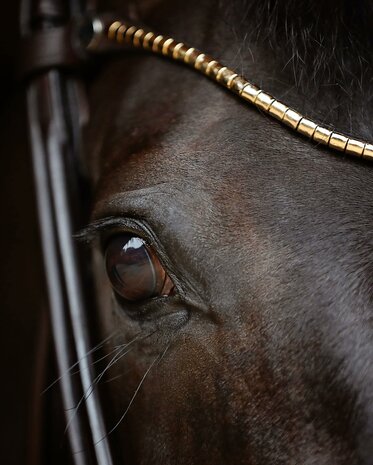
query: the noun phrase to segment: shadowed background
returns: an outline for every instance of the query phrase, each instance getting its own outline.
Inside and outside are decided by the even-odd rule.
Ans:
[[[0,337],[1,347],[1,406],[0,462],[9,465],[27,464],[26,456],[28,447],[27,434],[29,427],[36,429],[36,424],[30,426],[31,408],[31,389],[35,359],[34,355],[41,319],[41,301],[42,295],[40,255],[39,251],[38,232],[33,194],[33,184],[27,134],[24,89],[16,78],[16,58],[19,45],[18,29],[19,19],[18,2],[2,2],[1,9],[2,24],[0,30],[0,79],[1,87],[0,110],[0,142],[1,164],[0,174],[1,204],[1,258],[0,262],[1,312]]]

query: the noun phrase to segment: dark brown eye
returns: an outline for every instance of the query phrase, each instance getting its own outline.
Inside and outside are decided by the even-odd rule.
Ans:
[[[137,236],[127,233],[123,233],[111,239],[106,249],[105,257],[107,273],[112,286],[118,295],[129,301],[139,301],[158,296],[165,296],[169,295],[173,292],[174,286],[153,250],[147,246],[144,240]]]

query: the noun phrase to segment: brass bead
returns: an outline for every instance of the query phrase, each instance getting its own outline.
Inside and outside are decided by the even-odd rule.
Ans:
[[[163,43],[165,42],[165,38],[161,35],[158,35],[158,36],[154,38],[152,46],[152,51],[156,53],[161,53],[162,51]]]
[[[199,70],[202,74],[206,74],[207,67],[209,66],[210,62],[214,61],[209,55],[201,54],[196,58],[195,64],[195,68]]]
[[[238,74],[233,72],[232,72],[233,74],[229,76],[229,77],[226,82],[226,86],[228,89],[232,89],[232,88],[234,81],[238,76]]]
[[[224,67],[220,68],[215,77],[217,82],[221,81],[220,80],[220,78],[222,74],[226,69],[227,71],[227,67],[226,66],[222,66]]]
[[[331,136],[330,137],[328,145],[330,147],[339,151],[345,151],[348,140],[348,138],[347,137],[343,135],[338,133],[332,132]]]
[[[267,112],[268,112],[269,109],[274,99],[272,96],[262,91],[260,91],[257,95],[256,99],[255,100],[255,104],[258,108]]]
[[[123,24],[119,21],[115,21],[110,25],[108,29],[107,36],[109,40],[114,40],[116,39],[116,35],[119,28]]]
[[[366,143],[363,151],[363,155],[362,155],[364,159],[368,159],[373,161],[373,144]]]
[[[122,43],[123,42],[125,33],[127,29],[127,26],[123,24],[117,29],[116,34],[116,39],[118,43]]]
[[[208,75],[211,68],[213,66],[218,63],[216,60],[210,60],[205,69],[205,74]]]
[[[136,32],[138,28],[135,26],[130,26],[126,31],[124,37],[125,42],[129,43],[130,42],[133,40],[133,36],[135,32]]]
[[[189,65],[193,67],[197,58],[200,54],[201,52],[192,47],[190,48],[189,48],[185,54],[184,58],[184,62]]]
[[[168,38],[164,43],[162,47],[162,54],[168,56],[168,55],[172,55],[175,44],[176,46],[176,42],[174,39],[170,38]]]
[[[222,67],[219,71],[216,77],[216,80],[220,83],[226,87],[230,89],[232,82],[235,77],[237,77],[237,73],[236,73],[228,68],[226,67]]]
[[[348,140],[345,151],[349,154],[359,157],[361,157],[363,153],[365,146],[366,145],[362,142],[357,140],[352,139],[348,139]]]
[[[214,79],[216,79],[216,77],[220,69],[224,67],[218,62],[214,60],[207,65],[205,74]]]
[[[300,121],[297,128],[297,132],[298,132],[310,138],[312,138],[314,133],[317,126],[317,124],[312,121],[308,119],[303,117]]]
[[[153,41],[156,36],[153,32],[149,32],[144,36],[143,41],[143,48],[147,49],[151,49],[152,47]]]
[[[242,89],[240,94],[242,98],[252,103],[254,103],[257,96],[259,92],[259,88],[252,84],[251,83],[247,83]]]
[[[185,54],[189,48],[182,43],[179,43],[175,45],[173,52],[172,58],[176,60],[183,60],[185,55]]]
[[[269,114],[281,121],[282,121],[286,112],[286,111],[290,108],[278,100],[274,100],[270,105],[269,109],[268,110]]]
[[[200,68],[206,56],[204,53],[200,53],[197,57],[195,61],[194,66],[197,70],[200,70]]]
[[[240,95],[240,94],[245,86],[249,83],[248,82],[244,77],[237,75],[237,76],[233,78],[231,83],[230,85],[230,89],[235,93]]]
[[[142,29],[138,29],[135,33],[133,37],[133,44],[135,47],[139,47],[143,44],[141,44],[141,40],[145,35],[145,31]]]
[[[332,132],[329,130],[320,126],[317,126],[314,132],[313,136],[313,140],[322,144],[328,145],[329,140],[331,136]]]
[[[283,119],[283,123],[295,130],[297,129],[298,125],[302,118],[302,115],[290,108],[285,112]]]

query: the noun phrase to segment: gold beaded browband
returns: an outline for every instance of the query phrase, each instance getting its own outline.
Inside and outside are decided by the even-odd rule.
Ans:
[[[181,42],[177,42],[173,38],[155,34],[154,32],[144,30],[143,28],[120,21],[101,22],[101,20],[97,19],[93,21],[93,30],[110,41],[120,45],[128,45],[150,51],[184,63],[197,70],[226,88],[244,100],[252,104],[261,111],[276,119],[296,132],[311,139],[318,144],[324,145],[331,149],[365,159],[373,161],[373,144],[352,138],[324,127],[305,117],[298,112],[262,90],[246,79],[202,52]]]

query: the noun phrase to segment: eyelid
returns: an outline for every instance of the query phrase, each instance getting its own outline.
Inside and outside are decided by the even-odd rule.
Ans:
[[[153,242],[144,233],[143,229],[138,229],[127,227],[120,226],[116,227],[111,227],[103,229],[99,234],[99,242],[101,250],[104,252],[110,241],[117,236],[123,234],[132,234],[139,237],[143,240],[145,245],[149,247],[153,247]]]
[[[150,228],[145,226],[143,221],[134,218],[114,217],[107,217],[93,222],[76,234],[75,233],[75,238],[88,244],[91,244],[97,241],[102,250],[107,246],[108,241],[116,235],[122,233],[130,233],[135,234],[142,238],[148,246],[153,246],[155,242]]]

